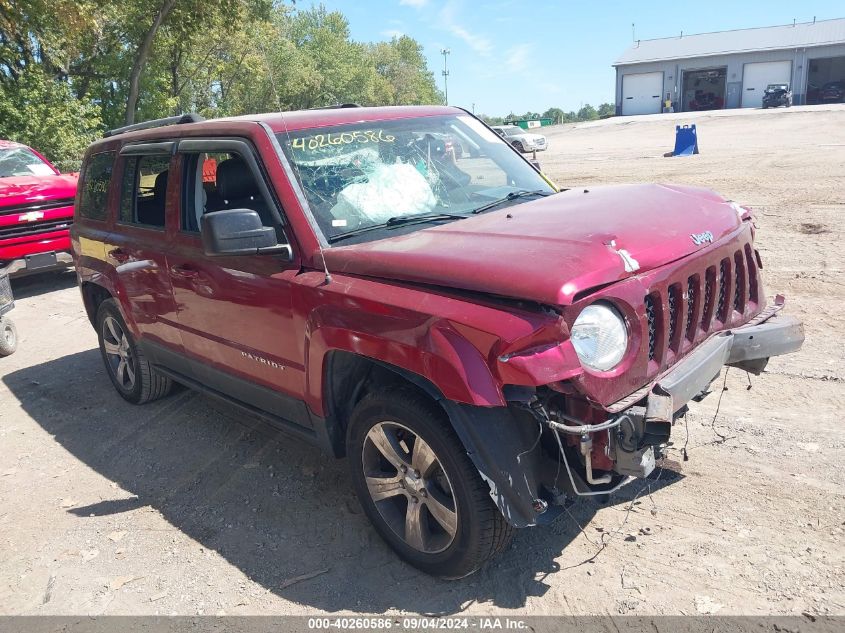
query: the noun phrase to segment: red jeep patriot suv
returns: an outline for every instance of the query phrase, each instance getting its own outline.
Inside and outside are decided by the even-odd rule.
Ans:
[[[371,522],[403,559],[430,573],[452,578],[468,575],[506,545],[514,528],[549,523],[569,498],[609,494],[635,477],[648,477],[687,401],[704,395],[725,364],[760,374],[770,356],[796,351],[804,341],[801,323],[780,313],[782,300],[767,306],[749,211],[709,191],[680,186],[630,185],[558,192],[535,168],[487,126],[463,110],[447,107],[335,108],[204,121],[193,114],[115,130],[90,147],[84,161],[71,240],[81,291],[110,379],[123,399],[139,404],[167,395],[172,380],[224,399],[349,461],[353,485]],[[445,137],[462,144],[462,152],[447,151]]]
[[[77,177],[73,174],[62,174],[43,156],[27,146],[12,142],[0,140],[0,268],[11,276],[16,276],[71,266],[69,228],[73,220],[73,202],[76,191]]]

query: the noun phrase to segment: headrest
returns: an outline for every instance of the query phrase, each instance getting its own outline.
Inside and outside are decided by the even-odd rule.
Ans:
[[[253,196],[258,196],[258,190],[251,171],[246,163],[241,158],[230,158],[218,164],[216,177],[217,191],[222,198],[228,201],[236,200]]]
[[[166,196],[168,181],[168,170],[166,170],[157,174],[154,184],[154,188],[153,192],[155,200],[163,204]]]

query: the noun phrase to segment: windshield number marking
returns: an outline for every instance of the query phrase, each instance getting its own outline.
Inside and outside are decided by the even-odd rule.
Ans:
[[[395,143],[395,136],[386,133],[381,130],[368,130],[340,133],[318,134],[308,137],[301,137],[293,140],[291,146],[294,149],[303,151],[307,149],[314,150],[331,145],[336,145],[357,143],[361,144],[368,143]]]

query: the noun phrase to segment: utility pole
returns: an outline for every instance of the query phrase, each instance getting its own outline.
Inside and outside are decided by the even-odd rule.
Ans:
[[[473,101],[472,106],[472,114],[475,114],[475,104]]]
[[[449,72],[447,68],[447,57],[451,52],[449,48],[444,48],[440,51],[444,58],[444,68],[442,73],[444,80],[444,93],[445,97],[446,105],[448,105],[448,78]]]

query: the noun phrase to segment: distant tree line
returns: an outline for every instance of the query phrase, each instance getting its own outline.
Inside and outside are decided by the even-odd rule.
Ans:
[[[481,115],[481,118],[491,125],[499,125],[506,121],[527,119],[532,120],[547,118],[551,119],[554,124],[588,121],[615,116],[615,106],[610,103],[603,103],[597,109],[588,103],[576,111],[566,112],[560,108],[552,107],[542,113],[529,112],[519,115],[512,112],[505,117]]]
[[[374,43],[352,41],[346,16],[319,6],[306,9],[282,0],[77,0],[0,0],[0,136],[35,146],[62,167],[74,168],[87,144],[107,129],[134,122],[191,112],[210,117],[307,108],[346,102],[374,105],[428,104],[444,102],[432,72],[428,69],[421,44],[406,35]]]

